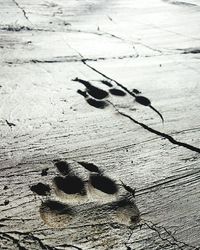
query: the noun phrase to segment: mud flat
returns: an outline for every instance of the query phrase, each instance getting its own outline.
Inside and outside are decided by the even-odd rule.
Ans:
[[[38,1],[16,0],[0,0],[0,179],[0,249],[90,249],[101,250],[112,249],[127,250],[182,249],[187,250],[200,249],[200,170],[200,118],[199,113],[200,101],[200,27],[200,5],[198,0],[173,1],[151,0],[82,1],[68,0]]]

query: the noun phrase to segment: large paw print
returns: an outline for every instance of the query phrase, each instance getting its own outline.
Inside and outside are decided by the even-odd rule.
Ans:
[[[133,195],[124,184],[117,184],[114,180],[103,174],[97,166],[92,163],[82,162],[78,162],[76,163],[84,174],[84,177],[78,175],[73,172],[71,166],[65,161],[54,160],[54,165],[59,173],[59,175],[54,177],[52,182],[51,189],[48,185],[39,183],[30,189],[38,195],[47,195],[47,200],[43,201],[40,207],[40,216],[44,223],[51,228],[67,228],[68,225],[72,224],[80,218],[80,214],[84,217],[88,216],[95,220],[102,220],[96,215],[100,215],[104,220],[129,226],[138,222],[139,220],[139,211],[135,203]],[[36,187],[39,187],[39,193]],[[90,211],[88,214],[88,208]]]

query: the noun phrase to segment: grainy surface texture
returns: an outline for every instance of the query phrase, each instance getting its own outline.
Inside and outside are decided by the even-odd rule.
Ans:
[[[194,0],[107,0],[51,0],[0,0],[0,189],[0,249],[51,249],[60,250],[64,249],[101,250],[111,249],[128,250],[167,250],[178,249],[187,250],[200,249],[200,115],[200,0]],[[152,105],[161,115],[151,108],[149,101],[141,96],[151,99]],[[140,222],[137,216],[140,210]]]

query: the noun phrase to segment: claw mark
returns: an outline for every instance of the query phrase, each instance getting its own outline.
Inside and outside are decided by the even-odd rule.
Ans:
[[[108,92],[105,91],[94,86],[88,81],[87,81],[77,78],[76,78],[71,81],[76,81],[83,84],[87,89],[87,93],[93,97],[97,99],[103,99],[107,97],[108,96]]]
[[[102,109],[106,108],[109,104],[105,101],[95,100],[97,99],[90,98],[86,92],[84,91],[79,90],[76,92],[83,96],[88,104],[96,108]]]

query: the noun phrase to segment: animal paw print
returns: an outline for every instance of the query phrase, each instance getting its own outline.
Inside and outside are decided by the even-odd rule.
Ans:
[[[109,177],[104,175],[102,171],[94,163],[80,162],[76,162],[80,173],[84,173],[84,177],[74,173],[70,164],[65,161],[55,160],[54,165],[59,174],[53,178],[51,187],[48,185],[40,183],[31,187],[31,190],[38,195],[47,196],[46,200],[42,202],[39,210],[41,218],[46,225],[52,228],[64,228],[80,220],[80,215],[85,219],[88,215],[92,221],[103,219],[112,223],[117,223],[129,226],[138,222],[139,220],[139,211],[135,203],[133,195],[127,188],[127,186],[123,184],[117,184],[114,180]],[[96,215],[101,215],[98,219]],[[51,196],[55,196],[52,199]]]
[[[83,96],[88,104],[96,108],[105,109],[109,104],[110,103],[105,100],[104,99],[109,97],[109,93],[116,96],[125,96],[126,94],[127,93],[118,88],[113,86],[110,82],[103,80],[100,82],[102,83],[108,87],[109,87],[108,91],[106,91],[97,87],[93,85],[88,81],[83,80],[78,78],[74,78],[76,79],[72,80],[78,82],[82,84],[86,87],[86,90],[84,91],[79,90],[76,92]]]
[[[129,90],[121,84],[115,81],[116,85],[115,87],[111,82],[112,81],[104,80],[100,80],[101,83],[105,85],[109,88],[108,91],[106,91],[102,89],[95,86],[88,81],[76,77],[76,78],[72,80],[80,83],[84,85],[85,86],[85,90],[83,91],[79,89],[78,88],[77,93],[83,96],[88,104],[96,108],[103,109],[104,109],[111,104],[115,107],[115,105],[106,99],[109,97],[109,94],[120,97],[123,97],[127,95],[127,93],[133,97],[134,97],[135,102],[139,103],[141,105],[146,106],[150,108],[159,115],[163,123],[164,119],[162,115],[158,110],[153,107],[150,100],[144,96],[142,96],[140,91],[136,89],[134,89],[131,91]]]

